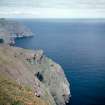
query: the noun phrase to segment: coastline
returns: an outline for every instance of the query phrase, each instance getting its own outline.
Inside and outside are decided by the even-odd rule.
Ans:
[[[7,34],[3,40],[4,40],[4,44],[0,44],[0,55],[1,53],[0,60],[0,65],[2,65],[2,68],[0,74],[3,74],[5,77],[6,75],[8,76],[13,80],[14,80],[20,85],[21,83],[22,87],[24,85],[29,85],[35,93],[34,95],[46,101],[47,100],[50,105],[59,105],[63,104],[63,105],[69,102],[69,98],[71,97],[70,90],[70,85],[67,79],[61,66],[46,56],[45,55],[41,49],[33,51],[34,50],[29,50],[21,48],[10,46],[8,45],[12,45],[15,44],[15,39],[18,38],[24,38],[33,37],[32,34],[27,33],[27,35],[25,35],[21,34],[17,36],[12,36],[9,32],[9,34]],[[12,66],[12,65],[14,65],[14,72]],[[5,68],[5,66],[8,66],[10,68]],[[47,93],[47,98],[46,95],[46,91]],[[12,62],[9,62],[10,60]],[[7,53],[2,53],[5,52]],[[12,63],[15,62],[17,63]],[[7,36],[9,35],[9,37]],[[12,38],[12,42],[11,40]],[[6,65],[4,64],[6,63]],[[34,77],[34,81],[33,79]],[[11,65],[8,65],[9,64]],[[19,67],[21,68],[18,68]],[[30,70],[32,71],[29,71]]]

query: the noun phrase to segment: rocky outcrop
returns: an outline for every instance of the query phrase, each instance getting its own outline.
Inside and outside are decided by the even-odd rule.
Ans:
[[[16,21],[3,19],[0,19],[0,39],[3,39],[3,42],[9,44],[15,44],[14,38],[15,39],[16,38],[29,37],[33,36],[33,34],[31,30],[21,23],[20,23]]]
[[[69,100],[70,94],[69,83],[67,80],[63,70],[61,66],[49,58],[44,55],[43,50],[39,49],[34,51],[31,50],[14,47],[11,47],[8,45],[1,44],[0,47],[0,74],[6,75],[17,82],[19,85],[23,85],[31,87],[33,92],[36,97],[38,97],[46,102],[50,105],[62,105],[66,104]]]

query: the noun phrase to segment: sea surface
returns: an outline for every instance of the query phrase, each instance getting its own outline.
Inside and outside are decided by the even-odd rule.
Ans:
[[[57,19],[59,20],[47,19],[38,19],[32,20],[30,19],[26,20],[22,19],[24,20],[16,20],[23,23],[27,26],[35,33],[33,38],[28,38],[16,39],[16,46],[17,46],[25,48],[34,49],[40,48],[44,50],[45,54],[51,58],[62,66],[67,77],[71,85],[70,87],[71,89],[71,94],[72,96],[69,104],[67,105],[105,105],[105,21],[103,20],[75,20],[63,20]]]

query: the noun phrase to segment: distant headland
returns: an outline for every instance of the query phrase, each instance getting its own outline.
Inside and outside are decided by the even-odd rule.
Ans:
[[[0,20],[0,42],[3,42],[9,44],[15,44],[15,43],[14,39],[17,38],[28,37],[32,37],[34,33],[30,30],[31,29],[27,27],[23,24],[19,22],[13,20],[9,20],[2,18]]]

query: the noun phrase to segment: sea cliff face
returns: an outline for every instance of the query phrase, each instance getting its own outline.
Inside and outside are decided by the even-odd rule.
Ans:
[[[7,103],[10,103],[10,99],[12,96],[17,97],[14,99],[17,103],[18,101],[23,103],[26,105],[62,105],[66,104],[69,100],[70,95],[70,91],[69,87],[70,87],[69,83],[67,80],[63,70],[61,66],[46,56],[43,52],[44,51],[40,49],[33,51],[35,50],[31,50],[15,47],[14,47],[4,44],[0,44],[0,75],[3,75],[3,79],[0,80],[5,82],[2,84],[0,83],[0,87],[4,86],[3,85],[4,84],[7,86],[11,87],[11,89],[7,87],[1,88],[4,90],[9,91],[4,94],[8,93],[8,96],[9,98],[6,102]],[[40,103],[39,104],[35,104],[34,101],[31,102],[33,104],[25,104],[26,101],[20,100],[20,98],[18,97],[23,97],[22,94],[22,89],[27,92],[25,93],[27,97],[28,92],[25,90],[25,86],[26,87],[30,88],[30,92],[31,96],[29,96],[34,100],[36,100]],[[3,97],[1,91],[0,93],[0,97],[2,97],[4,98],[0,98],[0,103],[5,104],[5,99],[4,101],[3,99],[7,96]],[[3,80],[5,80],[5,78],[8,83],[8,80],[10,79],[10,81],[14,81],[13,84],[15,81],[15,85],[12,84],[12,82],[9,82],[10,84],[7,83]],[[10,91],[16,87],[16,93]],[[22,96],[19,96],[19,92],[21,95]],[[30,103],[30,98],[28,99]],[[9,79],[6,79],[8,77]],[[12,85],[13,87],[10,86]],[[4,92],[6,91],[2,91]]]

